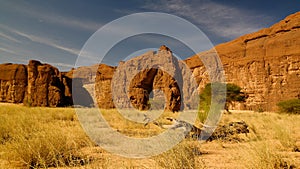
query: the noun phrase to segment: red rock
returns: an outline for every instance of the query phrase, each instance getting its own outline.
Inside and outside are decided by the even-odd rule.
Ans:
[[[22,103],[26,93],[27,85],[27,68],[25,65],[17,64],[0,64],[0,101],[3,102],[18,103]]]
[[[115,67],[109,66],[102,64],[100,64],[97,69],[96,79],[95,84],[95,98],[99,108],[107,108],[105,109],[113,108],[115,107],[112,98],[111,83],[113,75],[114,75]]]
[[[290,16],[268,28],[263,29],[257,32],[246,35],[226,43],[218,45],[215,48],[219,55],[224,66],[227,82],[236,84],[242,87],[244,91],[249,94],[249,97],[244,105],[237,105],[236,108],[241,109],[255,110],[262,109],[266,111],[272,111],[276,110],[276,103],[283,100],[295,98],[300,94],[300,69],[300,12],[290,15]],[[193,69],[193,74],[197,77],[197,81],[202,85],[208,82],[207,73],[198,56],[194,56],[184,61]],[[198,55],[206,56],[205,52]]]
[[[38,61],[30,60],[28,66],[27,65],[28,79],[27,102],[29,102],[31,106],[47,106],[54,107],[61,106],[63,103],[63,95],[64,93],[62,79],[61,73],[58,70],[58,69],[48,64],[43,64]]]

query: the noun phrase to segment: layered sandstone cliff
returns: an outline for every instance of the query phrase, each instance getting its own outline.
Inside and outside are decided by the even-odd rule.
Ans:
[[[224,67],[227,82],[238,84],[249,96],[245,104],[237,105],[235,108],[255,110],[262,109],[266,111],[276,110],[276,105],[279,101],[298,97],[300,93],[300,14],[299,12],[290,16],[270,27],[251,34],[246,35],[227,43],[221,44],[215,47],[220,57]],[[206,83],[207,79],[207,74],[205,69],[198,56],[194,56],[186,60],[186,63],[193,69],[193,73],[197,78],[200,84]],[[205,55],[204,53],[199,55]]]

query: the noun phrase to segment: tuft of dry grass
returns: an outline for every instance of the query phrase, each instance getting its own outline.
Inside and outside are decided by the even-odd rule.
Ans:
[[[285,168],[289,169],[296,168],[295,164],[297,157],[293,155],[292,150],[296,145],[296,141],[300,142],[299,124],[300,116],[298,115],[281,114],[275,113],[266,112],[262,113],[255,113],[249,114],[246,117],[245,114],[238,113],[231,116],[235,116],[239,118],[243,118],[250,124],[252,132],[249,139],[248,143],[241,146],[240,152],[244,154],[243,158],[245,161],[246,168]]]
[[[247,168],[266,169],[282,168],[289,169],[296,168],[292,159],[289,159],[283,155],[278,152],[270,142],[266,141],[257,141],[259,142],[254,142],[249,144],[245,146],[241,146],[240,151],[240,152],[244,154],[243,158],[245,167]]]
[[[200,168],[205,168],[205,164],[203,163],[198,163],[196,158],[200,155],[201,155],[199,148],[192,142],[185,140],[171,149],[153,158],[158,164],[161,168],[174,169],[192,169],[197,168],[202,169]]]
[[[80,127],[79,124],[74,122],[74,113],[71,109],[67,110],[46,108],[35,108],[23,107],[1,106],[0,117],[1,121],[0,126],[1,130],[0,135],[0,152],[2,152],[1,158],[13,163],[29,168],[41,168],[64,166],[75,166],[82,165],[91,161],[83,154],[79,151],[84,147],[93,146],[92,142],[87,137]]]

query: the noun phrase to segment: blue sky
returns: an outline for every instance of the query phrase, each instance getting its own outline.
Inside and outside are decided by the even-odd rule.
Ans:
[[[22,0],[0,0],[0,63],[8,63],[6,62],[27,64],[29,59],[34,59],[49,63],[57,67],[63,71],[69,70],[74,66],[80,50],[93,33],[106,24],[123,16],[139,12],[162,12],[172,14],[183,18],[194,24],[201,29],[214,45],[229,41],[247,33],[254,32],[264,27],[268,27],[281,20],[287,16],[300,10],[300,2],[296,1],[271,0],[263,1],[233,0],[229,1],[221,0],[193,0],[189,1],[177,0],[164,1],[160,0],[156,1],[147,0],[143,1],[136,0],[120,1],[109,0],[111,1],[97,0],[84,1],[74,0],[70,1],[64,0],[53,0],[49,1],[31,0],[24,1]],[[146,34],[132,37],[121,42],[109,52],[102,62],[112,65],[116,65],[118,61],[124,59],[133,52],[147,48],[156,48],[163,44],[167,45],[178,55],[184,59],[194,54],[190,50],[181,43],[169,37],[161,35]]]

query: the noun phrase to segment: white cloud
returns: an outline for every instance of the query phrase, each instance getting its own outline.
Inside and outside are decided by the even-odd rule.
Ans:
[[[58,44],[58,42],[56,42],[50,39],[33,35],[27,33],[21,32],[17,30],[10,28],[6,30],[10,32],[27,39],[31,40],[33,42],[39,43],[55,48],[63,51],[74,55],[78,55],[80,51],[80,50],[73,48],[71,48]],[[3,26],[2,26],[0,27],[5,27]]]
[[[61,45],[56,44],[50,41],[46,43],[44,43],[55,48],[62,50],[71,54],[78,55],[80,51],[81,50],[73,48],[65,47]]]
[[[16,52],[5,48],[1,48],[0,46],[0,51],[1,51],[12,54],[18,54]]]
[[[11,36],[4,33],[0,32],[0,36],[4,38],[13,42],[20,43],[20,41]]]
[[[25,11],[28,13],[32,16],[39,19],[40,22],[48,22],[61,25],[66,26],[72,29],[77,28],[78,30],[78,28],[82,30],[95,31],[101,27],[103,25],[100,23],[91,21],[70,17],[54,14],[42,13],[38,13],[34,11]]]
[[[75,29],[91,31],[93,32],[100,28],[100,27],[104,24],[99,22],[88,20],[90,19],[77,18],[72,16],[68,16],[57,13],[52,12],[46,9],[40,8],[40,7],[33,4],[27,5],[21,2],[14,2],[12,1],[8,3],[10,4],[9,5],[14,8],[12,9],[22,15],[38,20],[40,22],[51,23],[56,25],[65,26],[71,29]],[[23,6],[25,5],[26,7]]]
[[[259,18],[266,19],[268,16],[264,16],[242,9],[242,10],[234,7],[225,5],[210,1],[202,0],[204,1],[191,1],[187,2],[182,0],[172,0],[168,1],[161,1],[153,3],[153,2],[148,3],[142,8],[148,9],[162,11],[175,14],[184,17],[193,21],[202,26],[209,31],[214,33],[219,36],[226,38],[235,38],[244,34],[256,31],[261,29],[261,23],[256,19]]]

